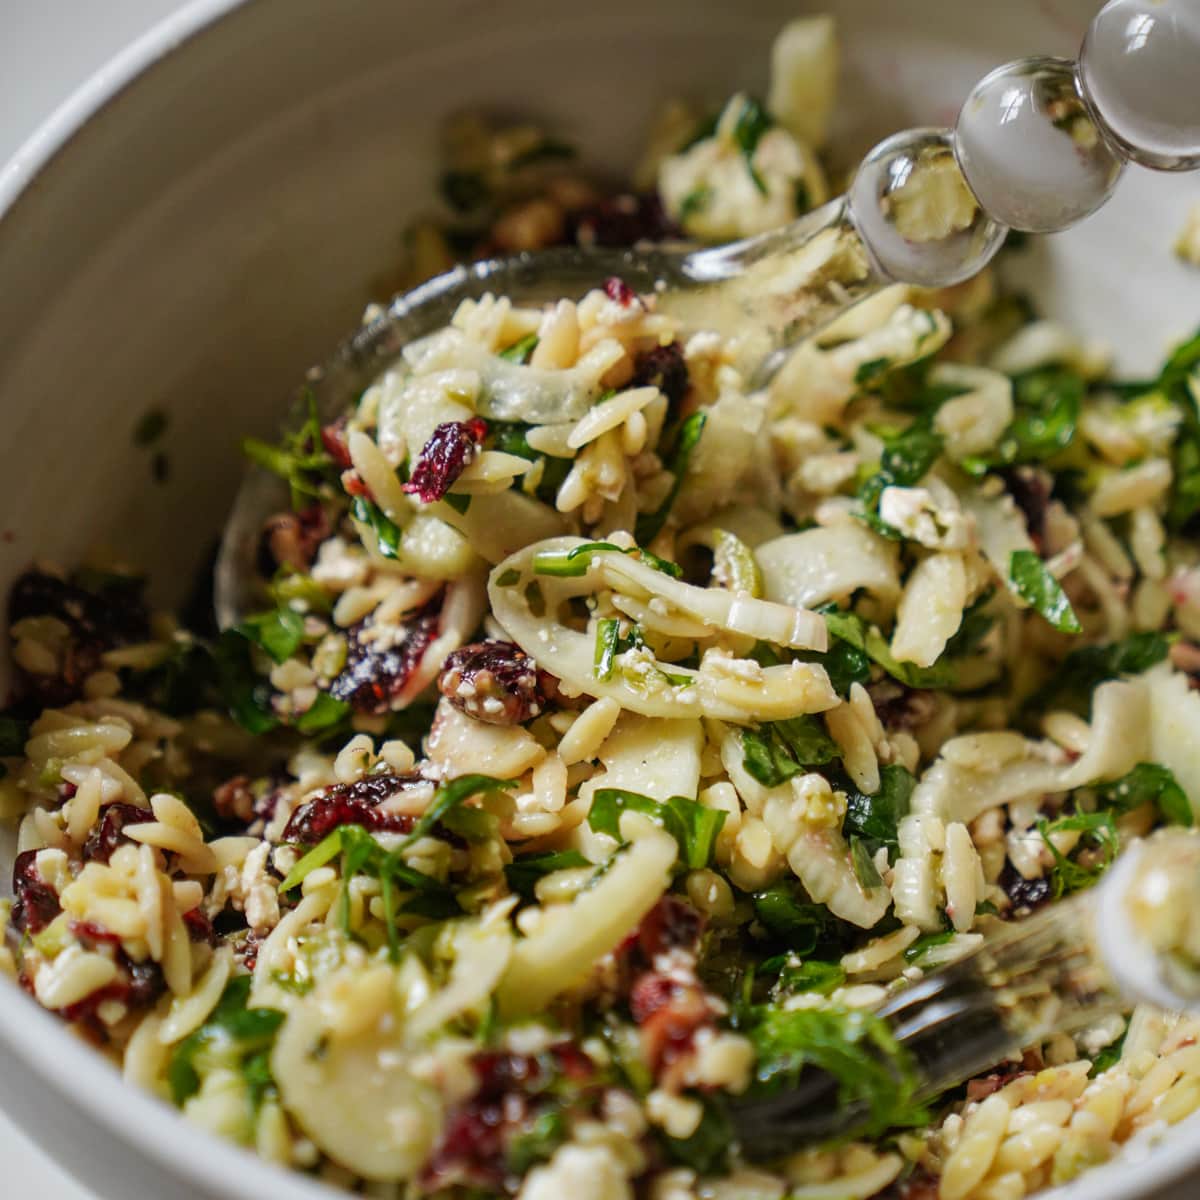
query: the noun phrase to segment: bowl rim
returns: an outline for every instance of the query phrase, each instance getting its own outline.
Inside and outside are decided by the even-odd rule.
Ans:
[[[260,1200],[265,1194],[295,1200],[328,1200],[342,1193],[298,1171],[277,1166],[239,1145],[203,1130],[161,1099],[124,1080],[115,1066],[22,992],[13,980],[0,980],[0,1036],[9,1050],[36,1076],[125,1145],[131,1145],[160,1166],[180,1174],[198,1187],[242,1200]],[[0,229],[43,171],[85,130],[89,123],[150,68],[184,48],[195,37],[255,0],[190,0],[160,20],[100,66],[44,119],[0,168]],[[1190,1170],[1200,1171],[1200,1142],[1175,1134],[1160,1145],[1152,1137],[1125,1148],[1112,1163],[1088,1170],[1079,1180],[1038,1194],[1046,1200],[1123,1200],[1168,1186]],[[114,1087],[120,1091],[120,1105],[113,1104]]]
[[[160,19],[109,58],[58,104],[0,167],[0,222],[4,219],[42,171],[92,119],[150,67],[184,45],[196,35],[252,0],[188,0],[180,8]]]

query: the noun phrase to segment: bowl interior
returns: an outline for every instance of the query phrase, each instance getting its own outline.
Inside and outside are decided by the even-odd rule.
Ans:
[[[613,0],[601,7],[563,6],[555,0],[444,0],[437,5],[366,0],[199,0],[177,21],[123,58],[0,177],[0,303],[0,391],[7,413],[10,453],[0,483],[0,588],[35,557],[69,563],[102,544],[149,569],[160,602],[178,601],[217,534],[239,478],[238,438],[272,430],[307,365],[322,358],[352,326],[397,256],[405,223],[434,202],[437,126],[454,109],[477,106],[544,119],[604,171],[629,169],[659,101],[680,94],[720,99],[736,88],[763,89],[770,38],[798,9],[837,12],[845,50],[835,144],[846,166],[876,138],[910,124],[950,123],[969,87],[995,64],[1029,53],[1073,54],[1096,4],[1090,0],[1011,0],[1004,5],[967,5],[954,0],[853,0],[799,5],[793,1]],[[1194,179],[1130,171],[1111,204],[1083,227],[1040,243],[1022,257],[1018,272],[1040,308],[1113,345],[1123,369],[1148,371],[1200,315],[1200,276],[1174,261],[1169,245],[1200,190]],[[252,1195],[233,1154],[217,1150],[164,1113],[152,1136],[127,1128],[119,1134],[230,1194]],[[23,1023],[39,1047],[22,1058],[77,1063],[88,1053],[32,1012],[15,988],[0,982],[0,1033]],[[138,421],[151,408],[167,413],[166,478],[133,436]],[[103,1122],[111,1076],[79,1068],[87,1087],[73,1101]],[[1088,1177],[1087,1196],[1129,1195],[1134,1185],[1118,1170]],[[0,873],[7,878],[12,844],[0,853]]]

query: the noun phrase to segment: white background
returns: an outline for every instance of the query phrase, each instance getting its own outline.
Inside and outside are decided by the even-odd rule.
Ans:
[[[165,16],[186,4],[186,0],[0,0],[0,164],[13,154],[38,124],[101,64]],[[34,1148],[0,1112],[0,1193],[15,1200],[96,1200]],[[1184,1200],[1200,1196],[1200,1183],[1186,1183],[1160,1200]],[[170,1200],[166,1197],[131,1197],[127,1200]]]

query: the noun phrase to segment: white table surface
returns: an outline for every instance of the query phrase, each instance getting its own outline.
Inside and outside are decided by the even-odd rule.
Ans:
[[[38,124],[106,59],[172,11],[185,6],[186,0],[0,0],[0,163],[13,153]],[[0,1160],[3,1181],[0,1193],[15,1200],[36,1197],[40,1200],[96,1200],[95,1196],[71,1179],[18,1131],[0,1111]],[[1200,1195],[1200,1181],[1186,1182],[1154,1200],[1193,1200]],[[126,1200],[164,1200],[168,1198],[130,1195]]]

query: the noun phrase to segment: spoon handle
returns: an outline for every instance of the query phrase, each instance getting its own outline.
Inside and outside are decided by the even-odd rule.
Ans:
[[[912,129],[879,143],[862,161],[846,196],[779,230],[726,246],[692,252],[674,265],[662,303],[684,316],[721,329],[752,329],[742,344],[742,363],[759,385],[769,380],[793,344],[817,331],[846,308],[893,281],[940,288],[961,282],[981,270],[1001,247],[1009,229],[1040,233],[1064,230],[1105,204],[1129,162],[1165,171],[1200,168],[1200,6],[1193,0],[1110,0],[1090,25],[1077,62],[1047,57],[1025,58],[997,68],[977,84],[962,107],[954,129]]]

